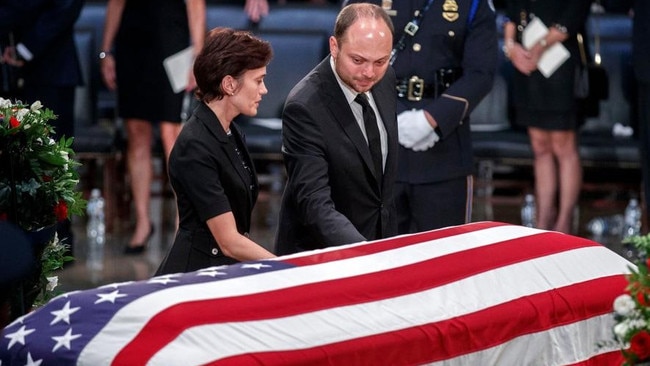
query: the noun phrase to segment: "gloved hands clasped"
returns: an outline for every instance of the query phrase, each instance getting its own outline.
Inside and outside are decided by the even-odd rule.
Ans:
[[[440,138],[426,119],[425,112],[421,110],[412,109],[403,112],[397,115],[399,143],[403,146],[418,152],[425,151],[434,146],[435,144]]]

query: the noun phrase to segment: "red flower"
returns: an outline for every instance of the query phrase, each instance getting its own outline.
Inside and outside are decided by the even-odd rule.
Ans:
[[[632,336],[630,343],[630,351],[634,353],[638,358],[638,360],[644,360],[650,357],[650,332],[643,330]]]
[[[58,221],[62,221],[68,217],[68,208],[66,203],[64,200],[60,200],[54,208],[54,212]]]
[[[15,128],[19,126],[21,124],[15,116],[11,116],[9,121],[10,123],[11,128]]]
[[[52,177],[47,175],[44,175],[43,174],[42,179],[44,182],[48,182],[52,181]]]
[[[650,303],[648,300],[647,294],[645,290],[646,289],[639,289],[639,290],[636,295],[637,301],[639,304],[640,305],[646,307],[646,306],[650,305]]]

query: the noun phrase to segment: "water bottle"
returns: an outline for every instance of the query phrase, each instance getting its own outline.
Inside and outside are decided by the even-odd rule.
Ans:
[[[625,210],[624,215],[624,221],[623,238],[633,237],[640,235],[641,229],[641,218],[642,214],[638,199],[634,198],[631,198]]]
[[[617,236],[621,234],[623,230],[625,220],[623,215],[619,214],[608,216],[601,216],[593,218],[587,223],[587,231],[593,235],[598,237],[603,236]]]
[[[87,203],[87,230],[88,250],[87,265],[90,269],[99,270],[103,269],[103,257],[105,238],[104,200],[99,189],[96,188],[91,191],[90,197]]]
[[[536,209],[535,198],[533,194],[526,194],[521,210],[521,222],[523,226],[530,227],[536,227]]]

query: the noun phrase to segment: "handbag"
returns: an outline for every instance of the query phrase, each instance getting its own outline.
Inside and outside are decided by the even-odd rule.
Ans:
[[[606,100],[609,96],[609,83],[607,71],[602,66],[599,62],[587,62],[587,59],[582,34],[578,33],[577,36],[580,54],[581,62],[576,72],[576,76],[574,88],[574,95],[579,99],[584,99],[593,101]],[[598,55],[598,51],[595,53]]]

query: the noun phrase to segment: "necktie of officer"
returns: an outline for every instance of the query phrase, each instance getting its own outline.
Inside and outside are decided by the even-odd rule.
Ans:
[[[361,93],[356,96],[355,101],[362,106],[364,124],[369,148],[373,162],[375,171],[377,174],[378,180],[381,186],[381,179],[383,175],[383,168],[381,148],[381,142],[375,113],[369,103],[365,94]]]

